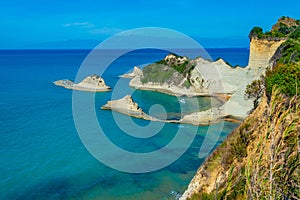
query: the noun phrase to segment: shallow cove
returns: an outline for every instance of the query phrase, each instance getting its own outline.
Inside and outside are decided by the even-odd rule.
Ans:
[[[166,168],[155,172],[144,174],[130,174],[117,171],[107,167],[96,160],[89,154],[82,144],[77,134],[72,116],[72,91],[57,87],[51,83],[55,80],[67,78],[73,80],[81,63],[89,51],[83,50],[36,50],[32,51],[0,51],[0,94],[2,98],[0,104],[0,126],[1,130],[0,137],[0,199],[137,199],[176,199],[176,195],[183,192],[203,160],[198,158],[199,149],[206,134],[207,126],[199,127],[197,136],[188,151],[178,160]],[[125,134],[116,126],[112,123],[103,123],[104,128],[106,128],[108,137],[122,148],[136,152],[148,152],[160,148],[169,142],[179,128],[185,130],[187,134],[195,126],[187,125],[166,124],[160,133],[148,140],[133,138]],[[108,71],[104,77],[108,85],[113,85],[118,80],[117,76],[129,70],[135,65],[157,61],[165,56],[165,52],[151,50],[151,52],[134,52],[117,60],[112,66],[122,66],[122,69]],[[170,96],[166,96],[158,93],[153,95],[147,91],[136,91],[132,96],[146,111],[151,102],[159,101],[162,105],[171,102],[169,109],[167,104],[165,109],[177,112],[176,101]],[[104,119],[108,122],[113,119],[111,112],[100,110],[100,106],[110,99],[111,93],[101,93],[95,95],[96,101],[95,107],[99,119]],[[216,146],[238,125],[225,122],[224,128]],[[231,56],[235,60],[235,51],[247,56],[248,50],[234,50]],[[222,50],[215,51],[216,57],[222,57],[222,51],[228,58],[228,51]],[[132,119],[141,126],[146,126],[149,122],[137,119]],[[127,116],[122,115],[127,120]]]

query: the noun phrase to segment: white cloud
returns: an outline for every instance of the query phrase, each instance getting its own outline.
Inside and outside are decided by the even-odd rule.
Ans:
[[[74,23],[70,23],[64,24],[64,27],[73,27],[88,28],[94,28],[95,26],[94,24],[87,22],[72,22]]]

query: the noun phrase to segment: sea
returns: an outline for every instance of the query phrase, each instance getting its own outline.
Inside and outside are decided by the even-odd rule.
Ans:
[[[72,91],[64,88],[55,86],[52,81],[63,79],[75,80],[78,70],[91,50],[0,50],[0,173],[0,199],[7,200],[18,199],[22,200],[49,199],[86,199],[125,200],[138,199],[152,200],[167,199],[178,199],[187,187],[199,167],[206,157],[199,158],[199,150],[205,138],[215,137],[214,132],[207,131],[217,125],[195,127],[197,131],[192,143],[182,156],[169,165],[155,171],[142,173],[129,173],[112,168],[96,159],[85,147],[78,134],[72,114]],[[159,133],[149,138],[136,138],[125,133],[115,123],[111,111],[100,110],[100,106],[111,100],[112,92],[96,93],[94,106],[100,124],[104,124],[108,138],[120,147],[132,152],[148,152],[156,150],[168,144],[175,136],[178,130],[183,129],[188,135],[190,130],[196,130],[194,125],[165,123]],[[163,50],[149,49],[132,51],[119,57],[109,67],[108,73],[103,74],[106,84],[114,88],[119,79],[119,75],[129,71],[136,65],[142,66],[162,59],[169,53]],[[131,92],[134,99],[147,114],[152,105],[159,104],[174,118],[180,113],[180,104],[189,102],[189,98],[180,99],[176,97],[156,92],[138,90],[128,87],[129,80],[125,80],[124,89]],[[206,49],[213,60],[221,57],[232,65],[246,66],[249,58],[249,50],[245,48],[232,49]],[[225,122],[222,130],[213,148],[217,147],[238,124]],[[197,100],[200,109],[204,110],[210,107],[210,98],[200,96]],[[141,119],[134,119],[134,123],[140,126],[146,126],[150,123]],[[132,119],[131,117],[120,114],[126,120]],[[108,50],[107,55],[117,53]]]

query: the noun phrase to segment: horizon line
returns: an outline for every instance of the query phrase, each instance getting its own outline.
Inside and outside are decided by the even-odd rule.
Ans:
[[[0,51],[10,51],[25,50],[23,51],[30,50],[87,50],[91,51],[92,50],[143,50],[141,49],[133,49],[127,48],[129,49],[119,48],[104,49],[90,48],[0,48]],[[202,49],[248,49],[251,47],[202,47],[204,48],[199,48]],[[191,50],[200,49],[198,48],[171,48],[166,50],[176,50],[178,49]],[[142,48],[145,49],[162,50],[164,50],[165,49],[147,48]]]

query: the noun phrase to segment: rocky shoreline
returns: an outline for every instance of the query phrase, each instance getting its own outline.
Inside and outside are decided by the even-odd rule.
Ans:
[[[146,114],[132,98],[130,95],[127,95],[121,99],[109,101],[104,105],[100,109],[107,110],[113,110],[120,113],[133,117],[142,119],[147,120],[161,122],[171,123],[184,124],[189,124],[198,126],[201,125],[203,126],[215,123],[218,123],[224,120],[233,122],[237,123],[241,122],[238,119],[225,117],[222,113],[224,111],[217,109],[219,108],[209,109],[204,111],[192,113],[184,116],[181,119],[177,120],[159,119]]]
[[[69,80],[59,80],[52,83],[56,85],[56,86],[60,86],[65,88],[68,89],[83,91],[94,92],[106,92],[111,90],[111,88],[105,84],[105,83],[104,79],[99,76],[95,74],[87,77],[79,83],[77,84]]]

